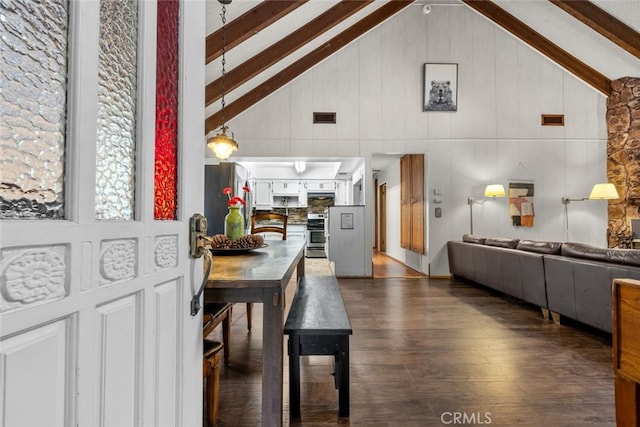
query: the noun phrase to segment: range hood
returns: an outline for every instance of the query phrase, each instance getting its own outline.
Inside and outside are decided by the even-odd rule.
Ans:
[[[308,191],[307,194],[307,199],[327,200],[331,200],[335,198],[335,193],[333,192],[319,191]]]

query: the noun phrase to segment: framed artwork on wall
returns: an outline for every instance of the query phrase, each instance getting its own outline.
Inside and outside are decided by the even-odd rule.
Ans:
[[[534,210],[534,184],[531,182],[511,182],[509,185],[509,209],[512,220],[512,225],[518,227],[533,227],[535,215]]]
[[[353,229],[354,227],[354,218],[353,213],[341,213],[341,224],[340,228],[343,229]]]
[[[424,111],[457,111],[457,64],[438,63],[434,64],[425,63],[424,66]]]

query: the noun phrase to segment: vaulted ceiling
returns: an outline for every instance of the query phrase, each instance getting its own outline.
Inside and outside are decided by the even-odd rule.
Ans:
[[[225,120],[229,120],[261,100],[395,14],[407,8],[426,15],[429,8],[469,6],[607,96],[610,91],[611,81],[626,76],[640,77],[640,0],[390,0],[236,0],[226,6],[226,30],[223,36],[221,17],[222,5],[216,0],[207,0],[206,97],[206,133],[221,126],[220,97],[222,92],[221,69],[221,54],[224,40],[226,62],[225,91]]]

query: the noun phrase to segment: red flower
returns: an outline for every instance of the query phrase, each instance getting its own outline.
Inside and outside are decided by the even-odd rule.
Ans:
[[[230,187],[227,187],[223,189],[223,194],[227,195],[229,199],[227,203],[229,207],[230,206],[237,206],[240,204],[244,206],[246,206],[246,202],[243,198],[236,195],[237,196],[231,196],[232,190]],[[242,187],[244,194],[249,193],[250,191],[249,187],[245,186]]]

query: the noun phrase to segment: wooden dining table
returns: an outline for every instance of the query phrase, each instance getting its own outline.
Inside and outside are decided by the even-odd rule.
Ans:
[[[214,252],[213,263],[204,292],[204,302],[263,303],[263,355],[262,378],[262,426],[281,426],[283,421],[283,332],[285,301],[284,297],[286,289],[295,270],[299,279],[305,275],[304,241],[300,240],[265,241],[266,247],[238,253],[234,252]]]

